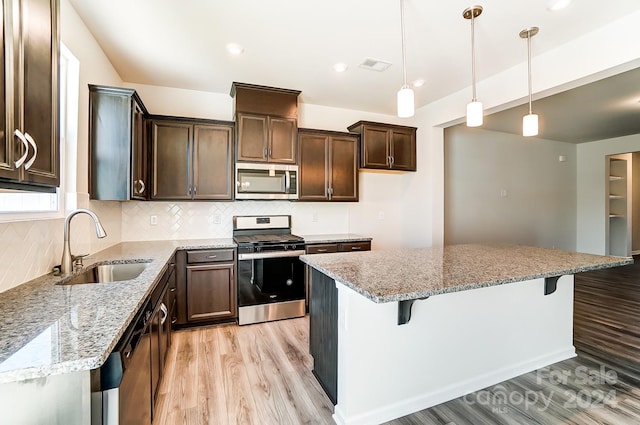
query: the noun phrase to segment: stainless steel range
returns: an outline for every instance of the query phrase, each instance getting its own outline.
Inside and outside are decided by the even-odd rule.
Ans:
[[[233,221],[234,225],[233,236],[238,248],[238,321],[240,325],[305,316],[305,280],[304,267],[298,257],[305,253],[304,239],[291,233],[291,216],[285,215],[275,216],[234,216]]]

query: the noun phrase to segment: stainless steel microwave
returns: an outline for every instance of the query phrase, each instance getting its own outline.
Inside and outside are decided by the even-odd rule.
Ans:
[[[294,200],[298,199],[298,165],[255,163],[236,163],[236,186],[235,199],[242,200]]]

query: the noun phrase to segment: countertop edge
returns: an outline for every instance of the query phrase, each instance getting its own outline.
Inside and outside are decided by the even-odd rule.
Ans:
[[[438,295],[488,287],[536,279],[560,276],[590,271],[622,266],[632,264],[634,261],[632,257],[621,257],[620,261],[612,263],[564,269],[560,269],[548,272],[517,276],[512,278],[474,282],[442,289],[404,293],[386,296],[379,296],[367,291],[355,284],[346,280],[335,273],[313,262],[314,255],[306,255],[300,257],[301,261],[330,277],[336,281],[351,289],[368,299],[376,303],[384,303],[413,300]]]

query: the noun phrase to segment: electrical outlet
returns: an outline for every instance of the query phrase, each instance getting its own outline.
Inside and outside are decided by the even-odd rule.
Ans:
[[[221,224],[221,215],[220,213],[216,213],[214,214],[213,215],[212,220],[214,224]]]
[[[317,212],[313,212],[311,217],[311,221],[315,223],[318,222],[318,214]]]
[[[506,198],[508,197],[508,193],[507,189],[501,189],[500,194],[501,198]]]
[[[151,215],[150,218],[150,224],[154,226],[157,225],[157,216],[155,215]]]
[[[378,219],[380,220],[384,220],[385,218],[385,212],[383,211],[379,211],[378,214]]]

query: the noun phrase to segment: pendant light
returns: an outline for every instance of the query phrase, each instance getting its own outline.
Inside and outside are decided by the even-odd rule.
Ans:
[[[530,27],[523,30],[519,33],[519,37],[527,39],[528,63],[528,95],[529,113],[523,117],[523,136],[528,137],[538,135],[538,115],[532,113],[532,88],[531,65],[531,38],[539,32],[539,27]]]
[[[405,118],[414,116],[414,93],[407,83],[406,62],[405,34],[404,21],[404,0],[400,0],[401,21],[402,41],[403,80],[403,84],[397,95],[397,116]]]
[[[466,118],[468,127],[475,127],[483,125],[483,104],[477,100],[476,95],[475,55],[475,39],[474,20],[481,14],[483,10],[482,6],[477,5],[468,8],[463,11],[463,18],[471,20],[471,36],[472,66],[472,98],[471,102],[467,104],[467,113]]]

